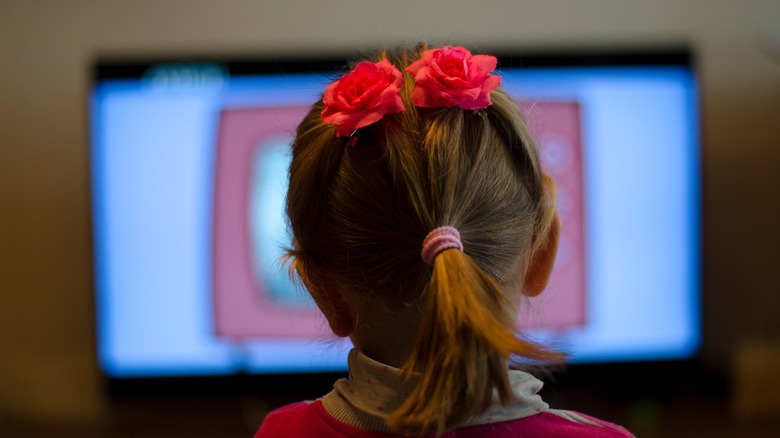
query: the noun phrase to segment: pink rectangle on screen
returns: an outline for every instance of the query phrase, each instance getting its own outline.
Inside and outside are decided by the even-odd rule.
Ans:
[[[253,241],[252,224],[252,199],[258,173],[264,170],[257,165],[256,157],[276,142],[292,139],[292,133],[309,108],[302,106],[289,107],[267,107],[223,110],[220,115],[217,145],[214,199],[213,278],[214,325],[217,336],[238,340],[254,338],[323,338],[332,336],[318,310],[312,306],[294,302],[283,294],[275,294],[271,285],[257,269],[257,255],[262,252]],[[531,105],[521,104],[540,149],[544,170],[555,179],[558,186],[558,208],[563,224],[560,248],[550,285],[542,295],[522,305],[520,327],[548,328],[561,329],[581,325],[585,322],[585,286],[581,139],[579,122],[580,112],[577,103],[538,102]]]
[[[215,329],[218,336],[235,339],[258,338],[311,338],[331,336],[323,327],[327,327],[319,313],[311,307],[275,305],[264,283],[259,279],[254,264],[250,218],[250,200],[255,159],[259,149],[279,138],[291,138],[296,126],[304,116],[309,107],[299,106],[225,110],[220,115],[216,160],[214,211],[213,282]]]

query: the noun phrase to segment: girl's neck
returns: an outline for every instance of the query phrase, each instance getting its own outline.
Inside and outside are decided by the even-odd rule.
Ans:
[[[380,306],[360,306],[356,320],[356,325],[351,337],[353,344],[367,356],[374,360],[400,369],[408,358],[416,341],[421,316],[418,308],[411,306],[391,310]]]

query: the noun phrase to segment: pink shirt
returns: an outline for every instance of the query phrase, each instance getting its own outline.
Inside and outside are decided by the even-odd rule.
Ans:
[[[527,438],[624,438],[633,436],[624,428],[580,414],[574,414],[587,420],[592,424],[584,424],[551,412],[543,412],[523,418],[497,423],[484,424],[457,429],[443,434],[442,438],[514,438],[518,437]],[[321,401],[301,402],[281,408],[270,413],[254,438],[278,437],[303,438],[309,437],[326,438],[387,438],[401,436],[393,434],[364,430],[339,421],[328,414],[323,407]],[[432,438],[434,435],[425,435]]]

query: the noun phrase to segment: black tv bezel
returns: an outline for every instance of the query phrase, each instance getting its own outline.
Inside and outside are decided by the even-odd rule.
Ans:
[[[205,55],[179,56],[100,55],[95,58],[91,66],[91,86],[100,80],[119,79],[135,79],[143,77],[150,66],[160,65],[215,64],[225,67],[230,76],[247,76],[263,74],[326,72],[337,72],[345,69],[353,58],[349,56],[317,56],[279,57],[243,54],[239,55],[209,56]],[[610,49],[597,50],[591,49],[582,50],[564,49],[530,49],[519,52],[498,51],[493,52],[498,59],[499,68],[592,67],[615,66],[629,67],[650,66],[685,66],[695,70],[693,51],[683,46],[671,46],[662,48]]]
[[[104,390],[110,399],[205,397],[225,396],[294,394],[293,398],[307,398],[316,397],[328,391],[335,380],[347,376],[347,371],[253,374],[244,372],[228,375],[191,375],[148,377],[118,377],[107,374],[98,360],[97,288],[94,258],[94,233],[90,233],[90,251],[92,260],[93,322],[93,354]],[[335,55],[321,56],[313,55],[283,56],[245,54],[176,56],[166,55],[98,55],[91,64],[88,94],[101,80],[140,79],[150,67],[162,65],[189,65],[210,64],[222,66],[230,77],[286,73],[331,72],[335,75],[345,70],[355,57]],[[564,385],[592,384],[602,382],[601,389],[614,394],[657,394],[677,382],[689,381],[698,374],[702,341],[701,337],[696,353],[691,358],[644,361],[616,361],[568,365],[551,370],[539,369],[541,373]],[[500,50],[489,52],[497,55],[500,68],[598,67],[633,67],[676,66],[689,68],[695,75],[697,71],[693,51],[684,44],[659,47],[621,47],[573,49],[531,49],[512,51]],[[93,195],[89,188],[90,226],[93,230]],[[699,258],[698,282],[702,284],[702,257]],[[698,230],[699,254],[703,256],[700,224]],[[703,338],[703,326],[700,312],[699,332]],[[701,164],[701,140],[696,153]],[[697,184],[701,188],[702,174],[700,166]],[[87,153],[89,166],[91,172],[91,153]],[[702,195],[699,189],[699,204],[701,212]],[[703,300],[700,285],[699,304]],[[88,106],[86,121],[90,123]],[[89,138],[88,150],[93,141]]]

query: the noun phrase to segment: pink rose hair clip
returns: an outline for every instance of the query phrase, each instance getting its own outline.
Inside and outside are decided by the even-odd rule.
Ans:
[[[456,106],[466,110],[480,111],[493,104],[489,94],[501,84],[501,77],[490,74],[496,69],[497,59],[489,55],[473,55],[463,47],[446,46],[425,51],[420,59],[411,64],[405,71],[414,77],[415,82],[412,93],[412,101],[415,106],[423,108],[450,107]],[[374,124],[386,115],[404,111],[400,90],[404,75],[386,59],[375,63],[361,62],[351,71],[327,87],[323,96],[324,109],[321,114],[323,123],[337,125],[336,136],[341,137],[353,137],[349,144],[354,146],[358,136],[354,135],[361,128]]]
[[[402,73],[387,60],[382,60],[376,63],[361,62],[351,71],[327,87],[324,93],[323,100],[325,107],[321,114],[323,122],[339,126],[336,135],[340,137],[350,137],[359,129],[377,122],[386,115],[403,111],[404,109],[400,93],[403,77]]]
[[[497,60],[494,56],[484,55],[473,55],[463,47],[455,47],[448,46],[424,51],[422,58],[409,66],[406,71],[414,76],[415,82],[412,95],[412,99],[415,106],[426,108],[445,107],[455,106],[468,110],[480,110],[486,108],[492,104],[490,93],[500,85],[502,78],[491,74],[497,66]]]

